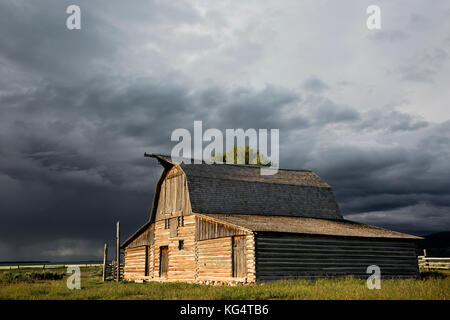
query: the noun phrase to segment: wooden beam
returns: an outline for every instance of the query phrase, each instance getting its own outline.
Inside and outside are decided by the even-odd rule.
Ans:
[[[106,281],[106,269],[107,253],[107,245],[105,242],[104,246],[104,250],[103,265],[103,282]]]
[[[425,266],[428,272],[429,270],[430,272],[430,267],[427,261],[427,250],[425,249],[423,250],[424,254]]]
[[[116,227],[117,228],[116,233],[116,281],[117,283],[120,279],[120,221],[118,221]]]

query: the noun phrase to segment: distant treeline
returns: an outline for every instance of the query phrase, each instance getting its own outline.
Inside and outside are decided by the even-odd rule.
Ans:
[[[49,261],[0,261],[0,264],[14,264],[31,263],[41,264],[48,263],[52,263]]]
[[[434,257],[450,257],[450,231],[441,232],[428,235],[423,237],[426,238],[418,243],[418,251],[419,255],[423,255],[423,249],[427,249],[427,256]]]
[[[31,261],[27,261],[23,260],[25,261],[0,261],[0,265],[52,265],[60,265],[62,264],[67,265],[88,264],[95,264],[102,263],[102,261],[98,260],[93,260],[73,261],[37,261],[39,260]]]

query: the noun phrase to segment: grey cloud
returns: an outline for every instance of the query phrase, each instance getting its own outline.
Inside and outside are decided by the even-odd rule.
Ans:
[[[7,96],[0,100],[3,109],[14,104],[0,121],[2,125],[0,171],[3,175],[0,184],[16,186],[4,193],[1,212],[9,212],[2,224],[2,238],[16,243],[14,226],[20,225],[23,233],[29,232],[38,241],[50,241],[51,237],[86,237],[98,242],[110,236],[114,220],[121,219],[129,232],[146,220],[151,203],[152,191],[160,169],[155,163],[142,157],[144,152],[168,152],[173,144],[169,141],[171,130],[180,127],[192,130],[193,120],[204,120],[204,127],[231,128],[281,128],[281,160],[292,168],[306,168],[315,170],[334,187],[344,214],[401,208],[426,200],[434,206],[450,206],[446,193],[450,188],[441,171],[449,170],[444,150],[450,150],[448,124],[423,126],[410,124],[408,115],[393,115],[391,109],[380,109],[369,116],[320,96],[302,98],[292,91],[271,86],[258,90],[243,87],[232,90],[211,87],[191,93],[187,85],[160,83],[154,79],[147,78],[117,89],[115,82],[106,79],[95,84],[81,82],[70,88],[51,83],[22,95]],[[392,135],[399,131],[414,133],[426,129],[413,147],[351,146],[341,142],[339,146],[326,145],[332,143],[326,136],[327,126],[338,124],[354,136],[372,130],[384,130],[386,135]],[[42,225],[37,232],[35,224]]]
[[[384,41],[386,42],[397,43],[408,38],[408,34],[400,30],[381,30],[376,32],[372,33],[367,36],[369,40],[376,41]]]
[[[367,212],[385,210],[417,204],[426,200],[430,205],[441,206],[450,206],[450,198],[448,194],[450,183],[447,178],[450,169],[446,159],[449,155],[450,145],[448,123],[432,126],[432,127],[409,133],[409,137],[398,138],[397,143],[393,144],[374,143],[372,139],[369,146],[352,146],[343,140],[337,147],[328,146],[322,151],[312,153],[306,164],[320,173],[332,186],[336,186],[336,193],[344,213]],[[408,144],[402,144],[402,140],[408,141]],[[433,146],[433,142],[438,144]]]
[[[329,87],[329,86],[321,80],[315,76],[307,78],[303,84],[303,87],[308,90],[314,92],[322,92],[330,88]]]
[[[102,256],[103,252],[102,248],[103,244],[101,241],[93,241],[81,238],[74,238],[70,239],[66,238],[53,241],[46,241],[38,243],[29,243],[22,246],[6,247],[8,246],[0,246],[0,256],[4,257],[8,257],[10,261],[18,260],[37,261],[56,261],[63,262],[76,260],[81,261],[98,260],[98,256]],[[110,248],[113,248],[113,243],[109,243]]]
[[[321,125],[337,123],[343,123],[347,122],[350,123],[356,121],[360,118],[360,113],[354,108],[349,106],[343,105],[338,104],[327,98],[323,96],[314,95],[306,97],[302,105],[308,113],[308,117],[313,117],[315,125]]]
[[[446,50],[442,48],[435,48],[421,53],[419,56],[414,57],[411,63],[400,66],[399,71],[402,77],[402,79],[415,82],[433,82],[435,74],[440,71],[443,66],[448,60],[449,56]]]
[[[290,114],[290,109],[294,107],[301,99],[298,95],[291,91],[286,89],[269,86],[260,91],[256,91],[242,88],[232,91],[227,101],[223,104],[215,106],[217,114],[211,113],[216,120],[220,120],[220,124],[216,122],[219,127],[223,128],[224,124],[228,128],[246,128],[244,127],[257,128],[296,128],[306,126],[308,122],[304,117],[298,114]]]
[[[95,84],[79,82],[70,88],[51,83],[26,94],[0,98],[0,106],[9,110],[1,120],[0,148],[2,155],[0,171],[3,175],[0,185],[14,185],[4,195],[1,206],[3,212],[9,213],[3,220],[1,233],[4,240],[22,248],[29,239],[23,236],[23,243],[17,243],[15,226],[21,225],[21,233],[31,235],[38,242],[51,241],[51,237],[60,238],[74,238],[83,236],[99,243],[111,237],[114,220],[123,220],[125,233],[130,233],[147,218],[153,190],[160,168],[150,160],[142,158],[144,152],[168,152],[173,144],[169,141],[171,130],[180,127],[192,130],[193,120],[204,120],[204,127],[231,128],[280,128],[282,148],[281,153],[282,163],[289,163],[288,167],[313,169],[334,187],[344,214],[401,208],[426,200],[434,206],[450,206],[446,193],[450,188],[441,172],[449,169],[443,150],[449,150],[448,125],[424,126],[409,124],[410,117],[403,115],[397,121],[388,109],[378,111],[369,126],[366,116],[347,106],[341,106],[326,98],[318,96],[303,98],[289,90],[271,86],[258,90],[244,87],[232,90],[211,87],[191,93],[188,85],[164,83],[148,78],[117,89],[114,81],[104,80]],[[414,133],[423,129],[423,136],[411,147],[365,147],[361,145],[348,145],[332,146],[326,135],[327,127],[336,123],[356,137],[368,130],[383,130],[394,139],[397,131]]]
[[[338,85],[342,87],[346,87],[349,86],[354,85],[351,81],[343,80],[341,80],[337,82],[337,86]]]
[[[383,108],[371,110],[365,113],[361,117],[361,122],[357,123],[358,128],[361,130],[379,130],[392,132],[399,131],[412,131],[420,129],[426,127],[429,123],[419,117],[413,115],[400,112],[394,110],[391,106],[390,108]]]
[[[109,25],[95,22],[100,18],[92,16],[89,10],[83,11],[83,27],[90,30],[87,32],[81,31],[71,32],[65,28],[65,21],[68,16],[65,12],[67,7],[70,3],[66,1],[50,1],[43,9],[43,4],[38,2],[20,1],[8,1],[0,3],[0,41],[2,45],[1,55],[10,62],[15,63],[15,67],[28,72],[33,71],[33,77],[57,77],[59,81],[70,80],[74,75],[82,76],[85,70],[98,70],[108,68],[108,61],[116,51],[118,41],[114,37],[115,30]]]
[[[351,220],[369,224],[376,225],[386,228],[395,228],[400,231],[412,231],[420,235],[424,235],[445,230],[450,230],[450,207],[437,207],[423,203],[411,206],[407,206],[397,209],[378,212],[372,212],[349,215],[345,217]],[[413,229],[410,228],[414,225]]]

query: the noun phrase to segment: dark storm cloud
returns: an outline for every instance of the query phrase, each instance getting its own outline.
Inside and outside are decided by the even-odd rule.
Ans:
[[[236,128],[283,128],[287,130],[297,129],[308,126],[308,121],[303,115],[296,113],[292,109],[302,99],[298,95],[291,91],[285,89],[269,86],[259,91],[253,90],[246,88],[239,88],[228,93],[222,104],[210,105],[209,111],[211,119],[215,127]]]
[[[343,212],[363,221],[381,224],[387,221],[394,227],[400,224],[403,231],[437,230],[438,222],[447,219],[450,206],[449,192],[450,122],[435,124],[389,107],[363,112],[352,106],[333,101],[327,94],[331,89],[324,80],[315,77],[306,80],[304,93],[269,84],[259,89],[244,85],[227,88],[211,83],[198,87],[192,85],[188,76],[165,62],[163,55],[151,51],[156,73],[146,74],[128,72],[128,51],[132,51],[137,43],[149,40],[139,36],[143,28],[150,28],[153,35],[170,48],[174,44],[165,36],[171,33],[170,25],[194,23],[202,19],[198,12],[182,2],[175,4],[159,3],[156,11],[154,2],[139,2],[135,7],[113,1],[103,7],[81,0],[83,18],[82,31],[69,32],[64,26],[66,2],[53,1],[45,2],[6,1],[0,4],[0,73],[10,81],[0,80],[0,215],[0,260],[23,259],[78,259],[100,255],[102,244],[113,239],[115,221],[121,219],[123,235],[127,236],[147,220],[155,184],[161,170],[154,160],[143,158],[143,152],[169,153],[174,143],[170,141],[171,132],[178,127],[193,131],[193,120],[202,120],[204,128],[280,128],[281,167],[314,169],[333,186]],[[255,59],[261,49],[250,42],[253,54],[239,59]],[[212,40],[203,36],[195,39],[207,47]],[[434,218],[420,223],[424,211]],[[382,220],[383,212],[389,212],[389,219]]]
[[[362,120],[356,124],[359,130],[377,130],[377,129],[390,132],[401,131],[413,131],[427,126],[428,122],[416,116],[396,111],[391,108],[380,108],[375,110],[371,110],[362,116]]]
[[[170,152],[170,133],[178,127],[191,129],[194,120],[203,119],[213,127],[225,126],[232,127],[234,121],[232,112],[226,117],[222,112],[228,108],[239,108],[243,126],[253,118],[261,122],[253,123],[257,128],[283,124],[273,115],[281,108],[295,100],[293,94],[287,91],[271,88],[261,91],[242,89],[216,94],[224,100],[212,100],[206,97],[218,89],[209,89],[190,96],[187,88],[171,84],[162,84],[153,79],[144,79],[125,85],[126,80],[118,87],[116,82],[103,79],[99,81],[73,81],[73,86],[68,87],[53,83],[47,83],[21,94],[0,98],[4,116],[1,120],[0,149],[3,155],[0,161],[1,183],[4,187],[2,210],[5,214],[0,232],[4,241],[20,248],[30,242],[30,237],[45,244],[53,238],[66,239],[64,243],[76,243],[76,239],[90,239],[99,245],[103,239],[111,239],[114,220],[120,219],[123,223],[124,234],[129,234],[148,218],[154,185],[160,170],[155,163],[147,159],[140,160],[144,152]],[[20,226],[22,236],[17,240],[17,230]],[[25,252],[19,249],[8,252]],[[210,116],[205,118],[205,110]]]
[[[422,204],[419,204],[410,206],[406,205],[404,207],[397,209],[368,213],[348,215],[348,218],[355,221],[363,221],[370,224],[380,226],[389,229],[394,229],[405,232],[413,232],[419,235],[424,235],[450,229],[450,219],[448,219],[448,207],[441,207]]]
[[[362,114],[350,107],[340,106],[325,98],[318,97],[303,99],[291,91],[273,87],[258,90],[243,88],[229,91],[213,87],[190,94],[187,86],[164,84],[150,78],[119,85],[106,79],[93,83],[76,83],[70,88],[53,84],[46,84],[22,95],[6,96],[0,100],[3,110],[1,143],[0,182],[5,190],[2,203],[3,220],[1,233],[4,240],[21,248],[30,241],[30,236],[44,244],[54,238],[66,243],[76,243],[77,239],[86,239],[100,246],[103,239],[110,239],[114,221],[120,219],[123,223],[124,234],[129,234],[147,218],[153,190],[160,169],[153,161],[141,158],[144,151],[169,152],[172,145],[169,139],[171,131],[179,127],[192,130],[193,120],[203,120],[205,127],[234,128],[280,128],[282,135],[281,161],[290,167],[314,169],[334,187],[343,213],[375,212],[407,207],[425,202],[441,208],[450,207],[448,192],[450,186],[442,171],[449,171],[448,164],[444,161],[449,144],[449,123],[434,127],[417,140],[417,145],[406,147],[378,147],[370,148],[343,144],[321,150],[320,145],[328,138],[321,136],[329,125],[344,125],[352,136],[361,131],[385,130],[387,134],[399,131],[414,132],[428,127],[423,123],[406,115],[378,112]],[[309,141],[303,145],[299,140],[283,146],[283,137]],[[68,251],[60,248],[61,257],[84,249],[75,247]],[[22,236],[17,240],[17,229],[19,225]]]
[[[356,147],[343,144],[337,147],[329,147],[314,156],[309,162],[314,169],[320,172],[335,189],[339,202],[344,213],[367,212],[388,210],[421,204],[445,208],[439,212],[444,212],[450,208],[450,182],[448,178],[450,171],[447,159],[450,155],[449,147],[450,121],[423,131],[416,137],[414,143],[402,145],[402,138],[398,139],[396,144],[362,146]]]
[[[83,11],[83,28],[89,28],[89,32],[70,32],[65,26],[66,15],[65,10],[70,3],[66,1],[22,1],[3,1],[0,5],[0,38],[2,58],[13,64],[19,69],[25,70],[31,77],[54,77],[61,81],[75,77],[82,76],[88,69],[109,69],[107,61],[115,52],[120,43],[114,36],[115,32],[114,28],[110,25],[99,23],[99,17],[91,15],[90,10]]]
[[[359,119],[360,115],[358,111],[354,108],[344,105],[340,105],[335,103],[329,99],[322,96],[311,96],[306,99],[304,104],[310,114],[314,120],[314,123],[319,126],[328,124],[329,123],[342,123],[355,121]]]

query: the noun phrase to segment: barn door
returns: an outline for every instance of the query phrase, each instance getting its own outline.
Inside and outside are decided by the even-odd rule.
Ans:
[[[168,246],[161,246],[160,249],[160,269],[159,276],[167,278],[168,268]]]
[[[145,246],[145,271],[144,275],[147,276],[149,276],[149,250],[150,250],[149,246]]]
[[[246,276],[246,270],[245,247],[245,236],[233,236],[232,241],[232,246],[233,268],[233,277],[241,278]]]

